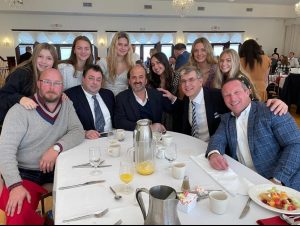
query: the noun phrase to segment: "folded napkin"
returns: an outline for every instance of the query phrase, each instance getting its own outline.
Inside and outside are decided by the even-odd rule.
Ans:
[[[243,177],[238,176],[231,168],[228,168],[228,170],[216,170],[211,167],[207,158],[205,158],[205,154],[202,154],[198,156],[191,156],[191,159],[197,164],[207,173],[229,193],[234,196],[238,194],[244,195],[248,195],[248,191],[249,187],[253,185],[250,181]]]
[[[262,219],[255,221],[260,225],[289,225],[288,223],[283,220],[278,216],[273,217],[264,219]]]

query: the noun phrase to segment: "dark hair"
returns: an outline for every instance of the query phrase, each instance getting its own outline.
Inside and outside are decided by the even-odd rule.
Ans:
[[[174,46],[174,50],[186,50],[186,45],[182,43],[178,43]]]
[[[91,42],[86,36],[77,36],[74,40],[72,46],[70,57],[66,60],[61,61],[60,63],[67,63],[73,65],[74,69],[75,69],[74,72],[75,74],[77,62],[77,58],[74,52],[75,48],[77,42],[81,40],[84,41],[88,42],[90,47],[91,53],[88,59],[86,60],[85,67],[88,65],[93,63],[94,59],[93,54],[93,50]]]
[[[165,87],[169,92],[171,89],[172,83],[173,73],[172,69],[169,63],[169,61],[167,57],[164,53],[160,52],[156,53],[151,57],[150,63],[152,59],[152,58],[156,58],[165,68],[163,74],[165,77],[165,78],[166,84],[165,82],[166,87]],[[154,72],[151,65],[150,66],[150,82],[149,80],[150,85],[154,88],[159,88],[161,83],[160,76]]]
[[[103,77],[103,72],[100,66],[95,64],[89,64],[91,65],[87,65],[84,70],[83,73],[83,77],[85,77],[88,71],[91,70],[95,71],[96,72],[100,72]]]
[[[148,79],[147,72],[145,68],[142,64],[138,64],[134,65],[134,66],[129,69],[131,70],[128,70],[127,77],[128,81],[130,79],[130,75],[132,70],[137,67],[140,67],[144,69],[144,72],[146,76],[147,81]]]
[[[246,67],[248,64],[251,70],[254,70],[255,60],[260,64],[262,64],[262,49],[256,41],[252,39],[248,39],[250,40],[247,40],[242,44],[240,48],[239,53],[240,58],[244,57],[245,59]]]
[[[244,79],[244,77],[242,76],[238,76],[236,77],[227,79],[222,85],[222,89],[224,86],[224,85],[232,81],[237,81],[241,82],[242,86],[243,86],[244,90],[248,89],[250,90],[251,88],[251,84],[250,86],[249,80]]]

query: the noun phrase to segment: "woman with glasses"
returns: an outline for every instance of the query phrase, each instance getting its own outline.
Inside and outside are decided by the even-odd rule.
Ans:
[[[92,64],[94,60],[94,58],[92,52],[92,45],[90,40],[85,36],[79,36],[74,39],[72,46],[71,54],[69,58],[69,59],[62,61],[58,64],[58,68],[61,73],[63,77],[64,84],[64,88],[65,90],[81,84],[82,80],[82,75],[84,70],[86,66]]]
[[[109,89],[113,92],[115,96],[122,91],[128,89],[128,83],[127,74],[130,69],[134,66],[133,57],[133,53],[132,49],[130,45],[130,41],[129,37],[127,33],[121,31],[116,33],[113,38],[106,58],[101,58],[98,64],[101,68],[103,72],[104,84],[103,88]]]
[[[37,81],[41,73],[42,72],[49,68],[57,68],[58,59],[57,54],[55,47],[47,43],[41,43],[34,47],[32,56],[29,60],[25,61],[19,65],[11,71],[7,78],[4,86],[0,90],[0,124],[2,124],[7,112],[14,104],[19,103],[27,109],[34,109],[38,106],[31,98],[36,91],[37,87],[36,86]]]

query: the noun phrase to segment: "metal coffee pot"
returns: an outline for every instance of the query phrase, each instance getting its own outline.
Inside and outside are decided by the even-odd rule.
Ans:
[[[178,217],[177,208],[178,200],[176,192],[174,189],[168,186],[159,185],[153,187],[149,190],[145,188],[137,188],[136,193],[136,198],[138,202],[142,212],[144,219],[144,225],[181,225],[180,221]],[[142,197],[142,192],[145,192],[149,194],[149,206],[148,213],[146,213],[144,203]]]
[[[153,173],[155,171],[154,156],[155,145],[153,141],[151,127],[150,128],[151,122],[151,120],[146,119],[142,119],[138,121],[135,129],[133,133],[134,158],[136,170],[139,174],[144,175],[149,175]]]

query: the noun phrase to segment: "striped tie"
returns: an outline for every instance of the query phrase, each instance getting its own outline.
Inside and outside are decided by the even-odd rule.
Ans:
[[[196,104],[193,100],[191,103],[192,103],[192,130],[191,128],[192,136],[195,137],[196,137],[197,129],[196,113]]]
[[[105,122],[104,117],[99,104],[98,100],[96,99],[96,95],[92,96],[92,97],[94,100],[94,105],[95,121],[95,129],[99,132],[103,132],[104,130]]]

